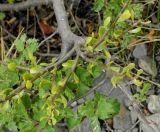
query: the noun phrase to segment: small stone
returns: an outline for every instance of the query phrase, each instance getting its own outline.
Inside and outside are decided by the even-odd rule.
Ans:
[[[78,102],[76,103],[81,104],[85,102],[86,101],[82,98],[76,101]]]
[[[156,95],[150,95],[148,103],[148,108],[151,113],[158,113],[160,110],[160,97]]]
[[[138,59],[138,63],[139,67],[145,71],[147,73],[153,76],[154,78],[157,74],[157,69],[155,63],[154,65],[155,61],[153,64],[153,59],[149,57],[145,56],[147,57],[144,57],[140,59]]]
[[[119,130],[123,131],[127,130],[133,126],[131,119],[130,113],[128,112],[126,112],[126,114],[122,116],[121,115],[117,115],[113,117],[113,127],[116,131]]]
[[[157,113],[150,116],[148,116],[145,118],[149,121],[148,122],[151,122],[149,124],[147,123],[147,124],[142,121],[141,120],[140,126],[143,132],[154,132],[152,131],[156,132],[160,132],[160,124],[159,126],[160,122],[160,113]]]
[[[134,57],[140,59],[138,58],[142,58],[147,55],[147,49],[145,45],[137,45],[134,50],[133,53],[133,55]]]
[[[75,101],[71,104],[69,105],[74,108],[75,107],[77,106],[77,102]]]

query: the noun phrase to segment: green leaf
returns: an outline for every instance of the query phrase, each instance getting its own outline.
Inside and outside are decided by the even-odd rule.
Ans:
[[[31,81],[29,80],[27,80],[26,83],[26,87],[27,89],[31,89],[33,85]]]
[[[41,128],[45,128],[47,124],[47,119],[43,119],[39,122],[41,123],[39,124]]]
[[[7,0],[8,3],[11,4],[15,3],[15,0]]]
[[[149,20],[147,21],[143,21],[145,22],[141,21],[141,24],[147,25],[145,24],[150,24],[152,22]]]
[[[93,38],[94,37],[87,37],[85,42],[85,46],[86,45],[90,44]]]
[[[96,110],[96,114],[98,117],[99,118],[103,120],[109,118],[113,117],[114,115],[118,114],[118,113],[120,109],[120,105],[117,100],[118,99],[106,99],[106,97],[102,95],[96,96],[99,97],[95,100],[98,100],[97,108]]]
[[[126,75],[130,78],[132,78],[131,71],[134,67],[135,69],[135,64],[134,63],[130,63],[125,67],[123,69],[122,74],[125,73],[126,73]]]
[[[104,6],[104,0],[95,0],[94,7],[93,6],[94,10],[94,11],[99,12],[101,9],[102,11],[102,9]]]
[[[43,127],[43,132],[56,132],[56,130],[51,126],[47,125],[44,129]]]
[[[44,89],[48,89],[52,86],[51,81],[46,79],[42,79],[39,84],[39,88]]]
[[[144,83],[143,86],[142,91],[141,89],[140,94],[144,94],[143,95],[147,93],[151,88],[152,85],[149,83]]]
[[[61,96],[61,101],[63,104],[64,108],[68,107],[67,106],[67,102],[66,98],[62,95]]]
[[[144,72],[143,69],[139,69],[137,72],[136,77],[138,77]]]
[[[71,129],[78,125],[79,123],[80,125],[81,119],[76,116],[78,115],[73,115],[72,118],[67,118],[67,126],[70,130]]]
[[[81,81],[78,85],[77,94],[77,96],[81,96],[85,94],[89,89],[90,88],[83,83]]]
[[[92,74],[94,78],[95,78],[101,75],[102,73],[102,68],[98,66],[94,66],[93,69]]]
[[[109,17],[105,18],[103,25],[106,27],[110,24],[111,19],[110,15]]]
[[[33,52],[37,51],[38,47],[38,40],[34,38],[30,39],[29,38],[26,42],[27,46],[27,48],[26,48],[28,52],[30,52],[35,53]]]
[[[102,50],[106,49],[106,41],[104,41],[97,47],[96,47],[95,51],[99,52],[100,51],[104,51]]]
[[[71,73],[73,74],[73,77],[76,84],[80,82],[79,78],[76,74],[75,72]]]
[[[129,5],[129,8],[133,10],[134,16],[134,18],[139,19],[142,17],[142,13],[144,8],[144,5],[140,3],[135,3],[137,4],[133,4]]]
[[[137,27],[137,28],[131,30],[128,32],[135,34],[141,31],[141,27]]]
[[[5,14],[2,12],[0,12],[0,21],[4,19],[5,18]]]
[[[89,52],[93,53],[93,47],[91,46],[87,46],[86,49],[87,52]]]
[[[32,112],[33,110],[32,116],[34,120],[41,121],[42,119],[43,118],[48,115],[46,115],[46,111],[47,110],[43,109],[44,103],[45,105],[45,100],[38,97],[37,97],[35,101],[34,99],[34,102],[32,104]]]
[[[101,129],[100,124],[97,117],[95,116],[89,118],[90,123],[90,127],[92,130],[92,132],[101,132]]]
[[[120,16],[117,22],[122,22],[130,18],[131,16],[131,14],[129,10],[127,8]]]
[[[36,73],[40,72],[41,69],[39,67],[35,66],[36,67],[32,67],[30,70],[31,75],[32,74],[36,74]],[[36,64],[36,61],[35,62]]]
[[[87,37],[86,40],[85,44],[86,48],[91,46],[95,43],[97,39],[93,37],[95,36],[93,34],[91,37]]]
[[[147,100],[147,94],[146,96],[147,92],[148,94],[149,88],[150,90],[152,85],[149,83],[143,83],[143,87],[140,92],[135,94],[134,96],[138,101],[142,102]]]
[[[74,62],[74,60],[68,60],[68,61],[62,64],[62,65],[65,69],[69,69],[73,66]]]
[[[123,48],[127,48],[127,47],[131,41],[131,39],[134,37],[130,35],[132,34],[131,33],[127,32],[123,35],[123,41],[119,42],[121,43],[121,47]]]
[[[36,65],[36,58],[34,57],[32,52],[28,52],[28,58],[31,60],[32,64]]]
[[[88,117],[93,117],[94,115],[94,105],[95,105],[93,101],[89,101],[87,102],[83,105],[80,105],[78,108],[78,112],[80,116],[81,114],[81,117],[87,116]]]
[[[10,111],[8,110],[11,109],[11,105],[10,105],[9,101],[6,101],[1,109],[1,113],[2,112]]]
[[[26,34],[23,34],[20,38],[16,39],[14,43],[15,43],[16,49],[20,52],[24,50],[24,45],[27,38]]]
[[[116,88],[116,84],[117,85],[119,81],[123,79],[123,76],[114,76],[111,78],[111,82],[114,88],[115,86]]]
[[[114,66],[110,66],[112,67],[108,67],[113,71],[119,73],[121,69],[120,67]]]
[[[24,108],[30,108],[32,102],[31,101],[30,97],[26,92],[21,98],[22,101],[24,106],[26,107]]]
[[[16,68],[16,64],[14,63],[9,63],[7,66],[9,70],[14,71]]]
[[[67,107],[65,109],[64,107],[65,117],[68,118],[73,118],[75,115],[75,111],[74,113],[73,109],[71,109]]]
[[[0,91],[0,100],[5,100],[6,96],[5,92],[4,94],[4,89],[3,91]]]
[[[83,85],[87,86],[91,86],[93,82],[93,79],[91,75],[88,71],[86,67],[86,69],[81,67],[79,67],[76,69],[76,73],[79,78],[80,82],[84,84]]]
[[[105,31],[106,28],[104,26],[100,26],[98,30],[98,33],[99,37],[103,35]]]
[[[141,87],[143,83],[144,82],[139,80],[135,78],[133,79],[132,80],[132,81],[136,86]]]
[[[14,85],[18,83],[19,79],[19,76],[17,71],[9,71],[7,67],[2,65],[0,67],[0,79],[5,81],[2,82],[4,83],[0,83],[0,88],[10,88],[14,86]]]
[[[107,59],[110,59],[111,57],[111,56],[110,52],[106,49],[103,50],[103,51]]]
[[[26,119],[26,123],[29,118],[25,107],[23,104],[22,100],[20,99],[18,100],[14,103],[14,108],[13,106],[14,110],[15,113],[14,113],[17,118],[17,120],[19,120]]]
[[[91,74],[93,74],[93,68],[95,64],[93,63],[89,63],[87,66],[87,71]]]
[[[57,68],[56,66],[52,71],[51,69],[51,73],[55,75],[56,75],[58,69]]]
[[[36,65],[36,60],[34,56],[33,57],[33,53],[29,52],[28,55],[29,59],[31,60],[32,64]]]
[[[25,57],[26,60],[30,60],[29,57],[29,53],[32,54],[36,51],[37,51],[38,47],[38,40],[33,38],[34,39],[29,39],[26,41],[26,45],[24,50],[23,51],[23,52],[20,57],[21,57],[22,61]]]
[[[25,72],[22,76],[24,81],[31,80],[33,76],[33,75],[27,72]]]
[[[11,131],[18,131],[18,126],[17,128],[16,122],[10,122],[6,125],[6,129],[7,128]]]
[[[52,94],[56,94],[59,93],[60,88],[61,87],[56,85],[52,87],[51,92]]]
[[[66,88],[64,93],[66,97],[70,100],[70,99],[74,99],[75,97],[75,95],[72,91],[72,90],[67,87],[68,88]]]
[[[20,130],[21,131],[25,132],[33,130],[34,126],[32,122],[33,121],[27,120],[25,121],[19,122],[18,126]]]

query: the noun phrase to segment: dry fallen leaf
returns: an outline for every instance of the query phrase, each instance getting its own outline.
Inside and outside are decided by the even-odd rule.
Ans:
[[[89,34],[93,34],[92,33],[94,29],[94,27],[93,23],[87,23],[86,25],[86,29]]]
[[[41,30],[45,33],[44,34],[50,35],[48,34],[52,34],[55,30],[55,28],[47,23],[45,20],[41,20],[43,21],[40,21],[40,26]]]
[[[12,18],[5,22],[10,26],[16,22],[17,20],[17,18],[16,17],[12,17]]]
[[[149,30],[151,31],[147,34],[147,37],[151,42],[154,38],[153,34],[154,35],[155,34],[155,30]]]

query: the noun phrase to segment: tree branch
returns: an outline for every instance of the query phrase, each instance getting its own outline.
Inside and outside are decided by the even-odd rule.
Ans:
[[[14,10],[19,11],[20,10],[24,10],[30,7],[33,7],[41,5],[46,5],[52,2],[52,0],[28,0],[23,2],[12,4],[0,4],[0,11],[9,11]]]
[[[74,44],[82,45],[85,41],[82,37],[76,36],[78,35],[73,34],[70,28],[68,20],[67,15],[64,4],[63,0],[52,0],[53,2],[53,6],[57,22],[58,26],[58,30],[62,40],[61,55],[60,57],[63,57]]]

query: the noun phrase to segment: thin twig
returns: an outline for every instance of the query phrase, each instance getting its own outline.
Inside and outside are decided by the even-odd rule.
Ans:
[[[63,63],[64,62],[75,52],[76,48],[77,47],[73,47],[64,57],[59,59],[59,61],[55,63],[51,63],[50,65],[43,69],[44,72],[49,71],[51,68],[56,67]]]
[[[129,48],[133,47],[137,45],[141,45],[154,42],[159,42],[160,40],[160,39],[153,39],[155,40],[145,41],[143,42],[130,44],[128,47]]]
[[[141,22],[139,23],[141,23],[143,27],[141,28],[145,27],[148,28],[152,28],[156,30],[160,30],[160,24],[154,24],[150,23],[148,24],[144,24]],[[127,21],[132,27],[132,21],[131,20],[127,20]],[[133,21],[137,23],[139,21]]]
[[[30,69],[26,67],[18,65],[15,67],[19,70],[31,71],[30,70]],[[7,63],[3,61],[0,61],[0,64],[7,66]]]
[[[69,72],[65,78],[63,85],[64,86],[61,86],[57,94],[55,94],[51,97],[52,99],[52,103],[54,104],[55,99],[63,92],[68,81],[71,75],[75,70],[79,59],[79,54],[77,54],[75,61],[72,67]]]
[[[44,53],[36,52],[36,56],[37,55],[44,57],[58,57],[59,55],[60,54],[52,53]]]
[[[142,76],[139,76],[139,78],[148,82],[160,88],[160,84],[146,78]],[[136,74],[132,72],[132,74],[136,75]]]
[[[40,43],[38,46],[38,49],[40,47],[48,40],[58,33],[58,30],[57,30],[49,36],[47,37],[42,41]]]
[[[144,77],[140,75],[139,74],[139,78],[148,82],[160,88],[160,84],[148,79],[147,79]],[[122,66],[114,62],[114,64],[122,68],[124,68]],[[137,75],[137,74],[131,71],[131,72],[133,75]],[[137,71],[139,69],[133,68]]]
[[[136,125],[140,123],[140,120],[139,120],[133,124],[131,128],[127,129],[126,132],[130,132]]]
[[[9,36],[15,40],[17,38],[7,30],[4,28],[3,27],[3,31],[7,33]]]
[[[11,53],[15,45],[15,42],[18,40],[24,29],[23,28],[14,42],[11,46],[7,53],[5,57],[7,58]]]
[[[122,9],[118,15],[113,22],[109,27],[110,28],[107,28],[102,36],[102,37],[99,38],[94,45],[93,48],[94,49],[100,45],[105,39],[108,34],[115,26],[115,25],[123,11],[126,9],[131,0],[128,0],[128,1]]]
[[[69,12],[74,22],[76,27],[80,34],[84,36],[84,34],[80,29],[78,25],[72,12],[70,8],[69,11]]]
[[[1,26],[1,33],[0,31],[1,37],[0,39],[2,40],[0,40],[1,44],[1,60],[4,60],[5,52],[4,42],[2,32],[3,31],[2,28]]]
[[[84,99],[85,98],[97,89],[99,89],[106,81],[105,77],[104,79],[99,82],[98,84],[93,87],[87,92],[83,95],[79,97],[68,102],[68,106],[70,106],[72,103],[81,99]]]

